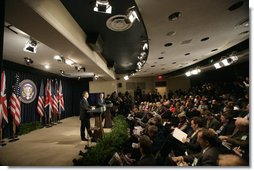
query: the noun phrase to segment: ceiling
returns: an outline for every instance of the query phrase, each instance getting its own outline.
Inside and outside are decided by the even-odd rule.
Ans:
[[[126,1],[118,0],[108,0],[112,7],[112,14],[94,12],[93,8],[96,0],[39,0],[35,1],[31,0],[6,0],[5,17],[4,44],[3,53],[4,51],[3,59],[25,65],[24,57],[30,57],[34,62],[28,66],[60,75],[60,70],[63,70],[65,76],[74,78],[81,77],[91,77],[95,74],[100,76],[100,79],[107,80],[116,79],[117,74],[130,74],[136,71],[135,77],[154,76],[170,73],[189,67],[211,57],[221,54],[228,49],[240,43],[249,39],[249,4],[248,0],[196,0],[191,3],[187,0],[161,0],[157,1],[153,0],[130,0]],[[38,46],[36,54],[25,52],[23,50],[25,43],[31,37],[38,41]],[[60,55],[66,59],[71,59],[75,64],[84,67],[86,71],[78,71],[73,67],[53,59],[54,55]],[[131,24],[127,23],[125,19],[128,9],[134,6],[139,18]],[[138,57],[142,52],[146,53],[145,63],[140,72],[136,72],[137,65]],[[173,20],[169,20],[169,16],[177,12],[181,13],[178,19]],[[242,57],[248,58],[249,54],[247,48],[247,52],[237,52]],[[148,42],[148,49],[143,50],[143,44]],[[50,68],[46,69],[44,67],[47,63]],[[114,32],[112,29],[118,29]]]

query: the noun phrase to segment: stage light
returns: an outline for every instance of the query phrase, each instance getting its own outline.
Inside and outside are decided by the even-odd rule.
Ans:
[[[136,18],[139,22],[140,21],[134,8],[136,7],[134,6],[130,8],[127,10],[127,18],[126,22],[129,23],[133,23],[135,20]]]
[[[127,75],[125,75],[124,78],[124,80],[129,80],[129,76]]]
[[[191,76],[191,72],[189,71],[184,74],[188,77]]]
[[[54,56],[53,58],[59,62],[62,62],[63,61],[63,57],[58,55]]]
[[[25,62],[28,66],[29,65],[33,63],[33,60],[32,59],[28,57],[24,57]]]
[[[71,66],[75,63],[73,61],[69,59],[65,59],[65,63]]]
[[[223,64],[220,62],[218,62],[214,64],[214,66],[217,70],[218,69],[223,67]]]
[[[44,66],[45,69],[49,69],[51,67],[47,64],[45,65]]]
[[[37,41],[36,41],[31,38],[26,42],[24,49],[23,47],[23,49],[24,51],[32,53],[36,53],[37,45]]]
[[[96,12],[106,13],[111,14],[112,10],[112,6],[109,4],[108,0],[96,0],[95,6],[93,10]]]

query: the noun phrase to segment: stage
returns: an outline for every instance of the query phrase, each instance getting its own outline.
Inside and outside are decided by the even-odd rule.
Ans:
[[[62,123],[53,126],[48,128],[43,128],[36,130],[24,135],[18,137],[20,140],[12,142],[7,142],[7,146],[0,147],[0,165],[5,166],[73,166],[72,159],[81,157],[78,155],[80,150],[84,151],[84,147],[89,142],[85,141],[85,142],[80,140],[80,123],[79,116],[74,116],[76,117],[71,117],[61,120]],[[94,124],[94,118],[90,118],[92,127]],[[104,129],[104,132],[109,132],[111,129]],[[91,144],[96,146],[96,143]],[[5,142],[9,140],[6,138]]]

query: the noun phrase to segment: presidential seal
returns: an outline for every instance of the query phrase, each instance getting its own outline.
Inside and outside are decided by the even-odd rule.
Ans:
[[[37,88],[34,83],[34,82],[28,79],[23,80],[20,84],[21,97],[21,101],[24,103],[29,103],[33,102],[36,97],[37,93]]]

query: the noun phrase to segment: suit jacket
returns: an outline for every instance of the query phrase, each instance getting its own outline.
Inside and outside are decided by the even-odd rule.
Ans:
[[[219,152],[215,146],[211,147],[209,147],[204,153],[202,152],[192,155],[184,156],[184,161],[192,163],[194,160],[194,158],[197,158],[198,160],[197,164],[195,165],[200,166],[215,166],[219,165],[217,163]]]
[[[105,104],[105,100],[100,98],[98,98],[97,101],[97,107],[103,107]]]
[[[156,162],[154,156],[152,155],[146,155],[142,157],[141,158],[139,161],[137,161],[136,165],[139,166],[156,166]]]
[[[91,108],[91,106],[90,106],[88,101],[83,98],[82,99],[80,102],[80,120],[86,120],[90,118],[90,114],[88,112]]]

